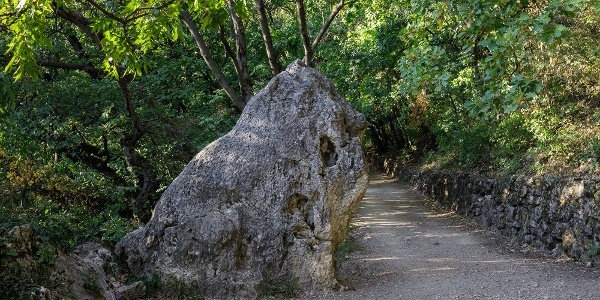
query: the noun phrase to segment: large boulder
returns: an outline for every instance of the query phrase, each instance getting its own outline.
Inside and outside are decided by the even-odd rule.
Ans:
[[[345,237],[350,221],[367,187],[368,175],[361,148],[361,139],[368,122],[335,89],[333,83],[323,75],[298,60],[270,81],[268,85],[248,103],[235,127],[227,134],[199,152],[164,193],[156,206],[151,220],[144,226],[126,235],[116,247],[116,253],[135,275],[156,276],[168,282],[174,280],[197,287],[201,286],[205,294],[212,298],[255,298],[266,284],[274,282],[292,282],[303,288],[335,288],[333,253]]]

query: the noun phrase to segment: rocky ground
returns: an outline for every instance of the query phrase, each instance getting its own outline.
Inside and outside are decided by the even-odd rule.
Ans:
[[[426,198],[405,184],[389,178],[377,176],[371,179],[371,183],[353,222],[352,241],[358,244],[360,249],[350,253],[348,257],[339,267],[340,281],[347,285],[349,290],[333,293],[314,293],[302,296],[302,299],[527,299],[600,299],[600,269],[564,259],[543,256],[527,246],[519,245],[493,233],[481,229],[470,221],[448,212],[428,202]]]

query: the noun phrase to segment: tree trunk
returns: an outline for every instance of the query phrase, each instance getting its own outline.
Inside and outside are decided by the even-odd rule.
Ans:
[[[101,50],[103,47],[101,41],[103,37],[102,33],[94,31],[91,27],[91,25],[93,22],[84,17],[80,12],[72,12],[67,10],[63,7],[59,7],[54,4],[53,5],[56,16],[61,18],[70,22],[82,30],[93,42],[97,48]]]
[[[378,153],[385,153],[387,152],[387,148],[377,129],[374,128],[374,127],[370,127],[372,128],[369,128],[371,134],[370,135],[372,141]]]
[[[237,95],[229,83],[220,69],[218,65],[214,60],[196,25],[192,20],[191,17],[187,11],[181,11],[180,14],[180,18],[186,26],[192,35],[197,45],[204,60],[217,80],[221,87],[222,87],[238,109],[239,111],[243,110],[245,106],[245,102]]]
[[[134,107],[129,88],[129,84],[132,80],[134,76],[121,76],[118,81],[126,106],[127,111],[135,129],[133,133],[123,134],[120,142],[123,149],[124,155],[129,165],[141,168],[144,174],[138,175],[138,185],[142,185],[140,191],[135,200],[133,208],[135,217],[142,222],[148,221],[150,217],[151,207],[152,203],[148,203],[150,199],[151,194],[156,191],[157,186],[156,179],[156,175],[153,167],[147,159],[137,153],[136,148],[138,142],[145,132],[145,130]]]
[[[121,145],[123,148],[124,154],[129,165],[141,168],[144,174],[138,174],[138,186],[141,186],[140,191],[135,200],[133,208],[134,215],[140,222],[147,222],[151,216],[151,210],[154,203],[151,203],[151,194],[156,191],[157,185],[155,172],[153,167],[147,159],[137,153],[135,148],[137,143],[131,136],[126,136],[121,141]]]
[[[274,48],[271,34],[270,29],[268,23],[266,12],[263,0],[254,0],[258,11],[261,28],[263,38],[270,66],[272,70],[273,75],[278,75],[281,71],[281,66],[278,61],[277,54]]]
[[[313,55],[312,46],[310,41],[309,36],[306,20],[306,14],[304,6],[303,0],[295,0],[297,8],[298,18],[300,26],[300,31],[303,43],[303,46],[305,51],[305,55],[303,61],[307,66],[311,66]]]
[[[397,149],[402,149],[405,145],[404,138],[403,138],[401,130],[398,129],[396,125],[394,118],[387,114],[386,119],[389,125],[390,129],[391,138],[393,143]]]
[[[248,63],[247,48],[245,32],[245,26],[242,20],[235,11],[235,4],[234,0],[227,0],[227,4],[235,33],[237,54],[236,58],[239,65],[238,79],[243,101],[247,103],[253,95],[251,78],[250,78],[248,70]]]
[[[218,34],[219,38],[225,49],[225,51],[230,58],[234,65],[235,71],[236,69],[236,74],[241,74],[242,71],[240,66],[236,57],[237,57],[236,53],[232,50],[226,37],[224,31],[225,31],[224,27],[220,24]]]

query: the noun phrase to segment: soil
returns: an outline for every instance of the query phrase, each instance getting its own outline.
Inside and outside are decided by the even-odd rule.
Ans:
[[[383,176],[374,176],[353,222],[353,228],[350,234],[350,243],[358,243],[359,249],[352,252],[338,266],[339,281],[349,289],[338,292],[314,292],[302,296],[301,299],[526,299],[600,299],[600,269],[564,258],[547,257],[524,245],[518,245],[497,234],[482,229],[472,222],[455,214],[434,205],[429,200],[406,184]]]

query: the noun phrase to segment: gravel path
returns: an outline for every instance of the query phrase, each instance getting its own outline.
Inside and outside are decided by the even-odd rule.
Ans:
[[[303,299],[510,299],[600,299],[600,269],[586,267],[577,263],[542,256],[530,249],[510,243],[504,238],[480,229],[472,223],[454,214],[432,206],[422,195],[403,183],[381,176],[371,178],[371,183],[353,222],[352,239],[362,247],[352,253],[339,267],[340,281],[348,286],[350,290],[334,293],[305,295]]]

